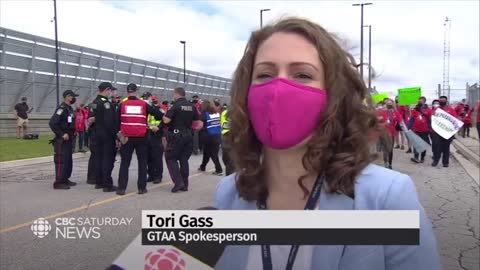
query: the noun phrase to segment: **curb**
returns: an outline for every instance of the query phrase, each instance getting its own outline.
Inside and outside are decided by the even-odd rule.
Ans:
[[[5,169],[18,167],[22,166],[26,166],[38,164],[47,163],[53,162],[53,156],[45,156],[47,157],[42,157],[26,159],[17,160],[0,162],[0,169]],[[74,153],[72,157],[74,160],[77,159],[81,158],[88,157],[90,152],[85,152],[87,153]]]
[[[480,164],[480,157],[477,155],[472,151],[466,147],[460,142],[457,140],[453,140],[452,143],[458,151],[475,165],[479,166]]]
[[[451,147],[451,154],[463,168],[473,181],[475,183],[480,186],[480,171],[478,167],[478,162],[476,166],[472,161],[467,159],[463,154],[456,146],[452,144]]]

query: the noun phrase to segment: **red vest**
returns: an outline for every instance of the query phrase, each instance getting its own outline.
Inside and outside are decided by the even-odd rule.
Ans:
[[[147,129],[147,116],[146,105],[145,101],[136,99],[129,99],[121,103],[120,129],[123,135],[127,137],[144,137],[146,133]]]

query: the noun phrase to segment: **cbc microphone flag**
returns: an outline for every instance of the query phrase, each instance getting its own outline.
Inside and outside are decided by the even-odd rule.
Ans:
[[[159,245],[155,246],[149,245],[142,245],[142,238],[140,234],[131,243],[120,255],[107,270],[136,270],[140,269],[149,270],[212,270],[213,268],[203,263],[199,260],[173,246],[167,245]]]

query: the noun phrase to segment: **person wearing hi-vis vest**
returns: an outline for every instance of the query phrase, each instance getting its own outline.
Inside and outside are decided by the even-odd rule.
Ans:
[[[163,125],[161,120],[159,120],[152,115],[148,115],[148,134],[147,138],[148,142],[148,159],[147,163],[148,171],[148,175],[147,182],[152,182],[155,184],[161,183],[163,176],[163,151],[164,151],[162,143],[163,131]],[[158,106],[158,97],[153,95],[152,100],[152,105],[157,108],[162,108]]]
[[[199,171],[206,171],[206,166],[211,158],[215,166],[215,170],[214,175],[223,175],[223,170],[220,163],[218,156],[221,140],[221,135],[220,114],[212,104],[208,101],[204,101],[201,106],[202,106],[202,114],[201,119],[204,124],[206,128],[206,132],[204,140],[204,146],[203,157],[202,162],[199,168]]]
[[[117,195],[124,195],[128,184],[129,168],[134,149],[138,160],[138,180],[137,184],[138,190],[138,194],[143,194],[147,192],[146,186],[147,176],[147,141],[146,137],[147,127],[147,118],[148,114],[152,115],[158,119],[162,118],[165,113],[158,108],[155,108],[144,101],[137,98],[137,93],[138,89],[135,84],[131,83],[127,86],[128,99],[121,103],[120,108],[120,126],[119,139],[122,144],[120,151],[121,155],[121,159]]]
[[[232,174],[234,171],[234,166],[230,156],[230,150],[231,148],[228,142],[228,138],[230,129],[229,123],[228,112],[228,108],[229,107],[225,106],[223,112],[222,110],[221,119],[222,141],[221,145],[222,151],[222,159],[225,166],[225,174],[228,175]]]

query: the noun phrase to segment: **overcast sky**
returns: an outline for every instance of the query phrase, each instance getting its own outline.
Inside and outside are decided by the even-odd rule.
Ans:
[[[59,40],[83,46],[179,67],[183,66],[183,48],[179,41],[187,40],[187,69],[230,78],[242,54],[251,31],[259,27],[259,9],[270,8],[263,16],[265,24],[286,16],[295,15],[311,19],[360,48],[360,7],[352,7],[352,1],[162,1],[57,1]],[[450,84],[452,89],[452,99],[461,99],[465,94],[465,84],[478,82],[480,77],[479,36],[479,0],[466,1],[372,1],[373,5],[364,7],[364,25],[372,25],[372,64],[381,75],[373,84],[379,92],[388,92],[393,96],[398,88],[420,86],[429,98],[442,82],[443,61],[444,23],[446,15],[452,20],[451,29]],[[0,26],[54,39],[53,1],[0,0]],[[366,27],[364,62],[368,61],[368,31]],[[353,51],[359,58],[359,49]]]

